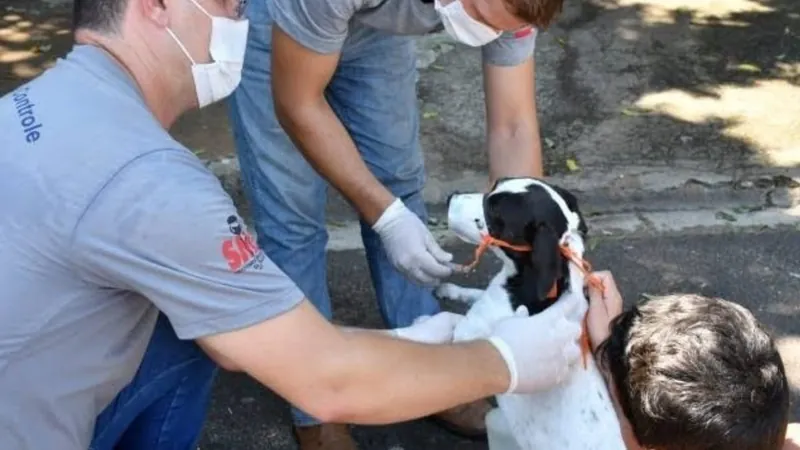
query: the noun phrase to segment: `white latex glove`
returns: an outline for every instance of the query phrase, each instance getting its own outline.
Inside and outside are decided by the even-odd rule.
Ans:
[[[489,340],[498,350],[506,362],[511,378],[507,393],[531,393],[553,387],[565,379],[574,364],[579,362],[581,353],[579,342],[582,330],[581,321],[586,308],[569,296],[563,296],[558,302],[539,314],[529,316],[526,307],[520,307],[513,317],[506,318],[497,323]]]
[[[435,344],[452,343],[454,329],[460,321],[464,319],[464,315],[448,312],[441,312],[432,316],[421,316],[415,320],[411,326],[390,330],[390,333],[397,337],[404,339],[424,343]]]
[[[372,228],[379,234],[390,261],[401,273],[418,283],[424,285],[438,285],[441,278],[449,276],[454,272],[450,264],[453,255],[444,251],[437,243],[425,224],[421,221],[419,217],[408,209],[400,199],[396,199],[383,213]]]

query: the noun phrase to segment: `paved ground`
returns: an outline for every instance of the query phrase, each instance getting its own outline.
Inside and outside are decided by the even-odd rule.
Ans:
[[[729,297],[751,307],[777,334],[795,389],[800,388],[800,241],[797,227],[800,220],[800,43],[800,3],[795,0],[588,0],[580,2],[567,1],[562,19],[539,39],[537,55],[537,94],[548,176],[578,194],[593,229],[594,265],[616,271],[629,303],[644,293],[653,294],[684,290]],[[484,124],[478,51],[454,44],[441,35],[419,39],[419,95],[429,182],[425,192],[436,234],[466,260],[468,249],[454,243],[442,229],[443,197],[453,190],[481,189],[485,184]],[[70,48],[71,0],[0,0],[0,96],[37,74]],[[202,449],[291,449],[284,404],[244,377],[226,374],[219,382]],[[334,194],[330,202],[330,278],[337,320],[356,325],[379,326],[352,211]],[[245,211],[224,103],[185,116],[172,130],[178,138],[206,160]],[[460,441],[422,421],[388,427],[356,428],[355,433],[365,449],[477,449],[483,446]],[[472,282],[485,281],[493,266],[486,263]],[[795,405],[794,420],[800,420],[800,409]]]

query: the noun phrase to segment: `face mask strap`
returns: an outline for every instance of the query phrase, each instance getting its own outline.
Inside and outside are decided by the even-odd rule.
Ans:
[[[197,64],[188,51],[172,30],[169,28],[167,28],[167,31],[183,52],[193,65]]]
[[[202,11],[205,15],[213,20],[214,16],[213,16],[203,7],[195,0],[190,0],[196,7]]]

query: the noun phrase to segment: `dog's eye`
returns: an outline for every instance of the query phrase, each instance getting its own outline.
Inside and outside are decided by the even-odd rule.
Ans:
[[[477,217],[474,221],[479,230],[484,228],[484,224],[482,220],[478,218]]]

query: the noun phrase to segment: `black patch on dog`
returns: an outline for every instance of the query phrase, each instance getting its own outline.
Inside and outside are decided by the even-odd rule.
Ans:
[[[527,307],[530,314],[535,314],[547,308],[553,302],[546,297],[555,282],[559,296],[569,287],[568,270],[568,262],[560,253],[559,240],[566,230],[568,223],[560,208],[542,186],[532,183],[524,193],[516,192],[499,192],[486,197],[484,207],[486,225],[491,236],[511,244],[532,246],[531,252],[503,248],[504,253],[516,264],[517,274],[507,280],[506,288],[509,293],[512,306],[514,310],[523,305]],[[569,208],[579,216],[579,231],[585,239],[588,230],[585,221],[578,208],[577,200],[570,192],[556,186],[548,185],[562,197]]]

